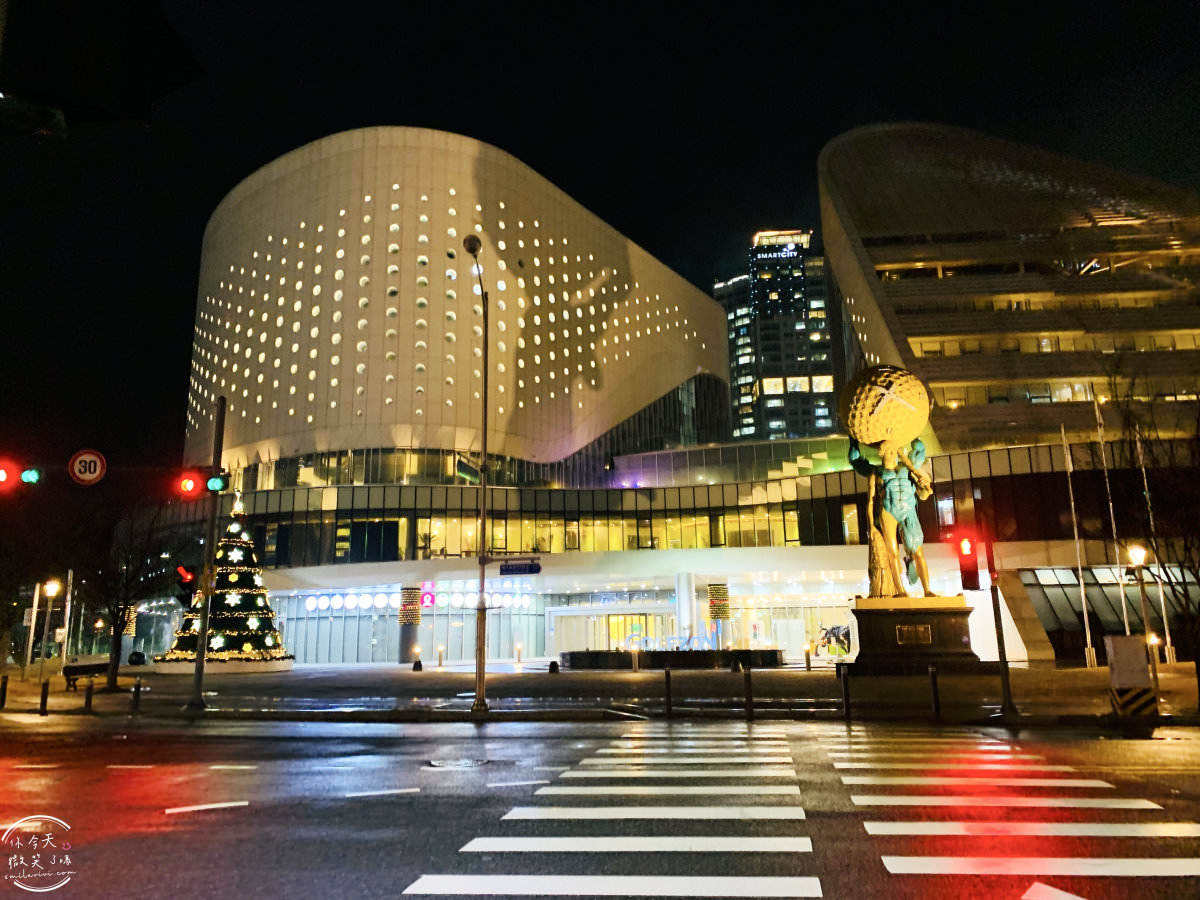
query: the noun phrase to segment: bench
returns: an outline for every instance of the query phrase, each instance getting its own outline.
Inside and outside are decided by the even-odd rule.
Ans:
[[[93,676],[105,674],[108,669],[108,662],[101,663],[73,664],[64,664],[62,671],[62,675],[66,683],[66,690],[77,691],[77,682],[80,677]]]

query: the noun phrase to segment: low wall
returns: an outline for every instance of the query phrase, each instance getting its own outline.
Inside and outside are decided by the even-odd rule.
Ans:
[[[651,650],[638,652],[638,664],[640,669],[707,669],[730,668],[736,660],[741,668],[777,668],[783,665],[783,651],[778,649],[753,649],[749,650]],[[625,651],[572,651],[560,653],[560,665],[567,669],[632,669],[632,653]]]

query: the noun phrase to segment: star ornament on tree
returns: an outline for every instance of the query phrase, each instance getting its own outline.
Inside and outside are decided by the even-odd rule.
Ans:
[[[243,560],[244,554],[243,550],[240,548],[235,548],[229,552],[228,557],[231,561],[239,563]]]
[[[230,593],[225,599],[226,605],[233,606],[239,605],[243,595],[236,593]]]

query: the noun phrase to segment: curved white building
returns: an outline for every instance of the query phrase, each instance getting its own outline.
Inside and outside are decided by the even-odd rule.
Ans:
[[[219,393],[229,397],[224,462],[235,470],[310,454],[357,448],[431,448],[478,451],[481,407],[482,302],[463,237],[478,234],[483,278],[490,300],[489,452],[500,457],[542,463],[568,458],[699,375],[708,391],[723,391],[728,372],[724,317],[720,306],[518,160],[491,145],[447,132],[405,127],[375,127],[336,134],[301,147],[251,174],[222,201],[207,226],[203,248],[187,414],[186,461],[207,462],[213,401]]]

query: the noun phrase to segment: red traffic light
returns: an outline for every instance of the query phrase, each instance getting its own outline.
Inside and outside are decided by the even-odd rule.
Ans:
[[[179,581],[183,584],[191,583],[195,578],[195,573],[180,564],[176,569]]]
[[[960,534],[955,540],[957,551],[962,586],[964,590],[979,590],[981,586],[978,558],[978,548],[975,538],[969,534]]]
[[[194,497],[198,496],[204,488],[204,481],[200,474],[193,472],[188,472],[179,476],[176,482],[176,488],[179,494],[185,497]]]

